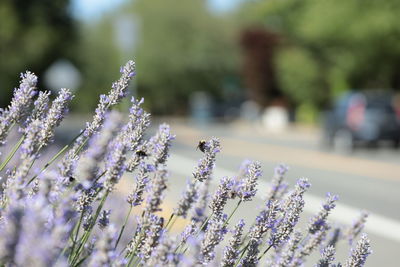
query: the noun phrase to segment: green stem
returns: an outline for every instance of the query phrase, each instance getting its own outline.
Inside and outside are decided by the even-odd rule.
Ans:
[[[230,220],[235,213],[242,202],[242,200],[239,200],[236,206],[229,216],[225,222],[223,226],[224,227],[228,224]]]
[[[22,136],[19,140],[14,146],[10,153],[8,155],[4,162],[0,165],[0,171],[2,171],[13,157],[21,145],[23,141],[25,136]]]
[[[165,229],[167,229],[171,221],[175,215],[173,212],[170,216],[168,221],[165,227]]]
[[[45,164],[45,165],[40,171],[40,172],[30,179],[28,183],[26,184],[28,185],[31,183],[44,171],[62,154],[83,134],[83,132],[82,130],[81,133],[76,136],[71,142],[63,147],[57,154],[53,156],[51,160]]]
[[[73,255],[79,234],[80,227],[83,219],[83,212],[82,210],[80,217],[80,218],[76,227],[78,227],[74,230],[76,231],[75,238],[74,237],[73,242],[69,258]]]
[[[245,247],[242,252],[238,260],[235,265],[235,267],[237,267],[239,264],[244,255],[247,250],[250,243],[250,241]]]
[[[270,245],[262,254],[258,259],[259,260],[261,260],[264,256],[272,247],[272,245]]]
[[[202,224],[199,229],[196,235],[197,236],[199,235],[201,231],[203,231],[206,225],[213,215],[214,213],[212,212]]]
[[[175,215],[172,219],[172,220],[169,226],[167,227],[166,228],[167,231],[170,231],[175,223],[178,217],[176,216]]]
[[[121,228],[120,232],[115,245],[114,249],[116,249],[121,238],[125,228],[128,220],[130,216],[133,206],[131,204],[127,215],[125,219],[124,223]]]
[[[92,224],[91,224],[89,229],[86,231],[78,248],[72,261],[71,266],[73,266],[77,259],[78,260],[80,255],[82,251],[84,246],[89,238],[92,231],[96,223],[97,219],[108,196],[109,192],[107,191],[102,198],[100,203],[93,218]]]

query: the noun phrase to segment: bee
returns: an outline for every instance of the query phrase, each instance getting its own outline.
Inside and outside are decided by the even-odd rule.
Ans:
[[[206,141],[204,140],[200,140],[196,149],[196,150],[198,149],[202,152],[204,153],[206,148]]]
[[[143,158],[143,157],[147,157],[148,155],[145,151],[141,150],[137,150],[136,153],[137,156]]]
[[[68,179],[70,183],[74,182],[76,179],[74,177],[70,176]]]

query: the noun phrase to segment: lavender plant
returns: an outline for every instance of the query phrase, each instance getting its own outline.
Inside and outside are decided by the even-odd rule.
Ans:
[[[21,81],[8,108],[0,111],[0,145],[6,144],[9,134],[19,135],[20,139],[11,151],[0,159],[0,174],[4,177],[0,194],[0,266],[199,266],[203,265],[228,266],[255,266],[264,264],[264,260],[271,266],[302,266],[313,251],[322,250],[321,258],[315,265],[321,267],[342,265],[335,262],[335,246],[346,239],[352,242],[362,232],[367,216],[365,212],[341,235],[339,228],[330,228],[329,213],[335,206],[337,196],[329,194],[320,211],[312,217],[304,230],[297,225],[304,206],[304,195],[310,186],[307,179],[301,178],[291,191],[284,177],[289,168],[280,164],[275,170],[269,187],[261,190],[266,193],[265,205],[259,210],[256,220],[242,219],[232,226],[230,220],[241,204],[253,200],[259,189],[257,184],[262,175],[261,163],[254,161],[245,161],[236,177],[213,177],[217,155],[221,150],[220,140],[214,137],[207,141],[202,141],[200,151],[204,153],[194,170],[181,199],[172,213],[164,218],[159,212],[163,209],[163,199],[168,189],[168,161],[171,145],[175,137],[168,124],[161,124],[156,134],[148,139],[145,133],[150,124],[150,115],[141,108],[143,100],[132,98],[127,121],[122,113],[112,110],[127,95],[129,83],[135,74],[135,64],[130,60],[121,70],[121,78],[113,84],[109,93],[101,96],[92,120],[64,147],[47,162],[43,162],[41,152],[53,142],[56,127],[62,122],[73,96],[69,90],[63,88],[52,102],[48,92],[37,93],[37,77],[29,71],[21,75]],[[364,233],[347,260],[344,266],[362,266],[371,252],[369,241]],[[116,187],[124,175],[134,177],[133,191],[126,197],[128,204],[116,207],[112,202]],[[129,209],[123,221],[115,220],[111,215],[125,209]],[[179,216],[185,219],[186,227],[179,229],[173,224]],[[213,192],[211,186],[211,180],[220,178],[219,187]],[[228,203],[237,199],[233,210],[228,210]],[[13,131],[13,125],[19,126],[19,131]]]

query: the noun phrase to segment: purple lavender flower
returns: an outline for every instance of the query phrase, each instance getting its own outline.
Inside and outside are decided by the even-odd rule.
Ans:
[[[163,229],[164,219],[153,214],[149,216],[149,226],[146,230],[145,235],[145,237],[143,241],[143,245],[140,248],[140,257],[145,261],[149,260],[149,259],[154,248],[158,246],[159,240],[163,234]]]
[[[326,200],[322,207],[322,209],[316,215],[312,217],[308,226],[308,231],[312,234],[318,231],[323,227],[326,225],[326,220],[328,216],[330,211],[336,206],[335,202],[339,199],[337,195],[331,195],[329,192],[326,197]]]
[[[244,178],[241,183],[239,187],[239,189],[237,193],[241,200],[244,201],[250,201],[255,195],[257,191],[256,187],[257,185],[257,181],[262,174],[260,162],[252,162],[247,166]]]
[[[181,261],[180,257],[181,258],[179,254],[175,252],[177,249],[178,244],[177,240],[173,238],[169,238],[166,234],[163,234],[160,239],[161,239],[158,246],[154,248],[154,249],[147,263],[148,266],[162,267],[163,266],[178,266]]]
[[[148,174],[147,165],[143,162],[142,162],[138,173],[136,177],[136,183],[134,191],[128,196],[127,201],[130,205],[135,206],[136,206],[140,205],[143,201],[143,195],[146,187],[149,181]]]
[[[123,130],[125,133],[125,137],[129,151],[135,152],[132,157],[128,160],[127,166],[127,170],[131,172],[134,170],[141,158],[141,157],[137,152],[139,147],[142,142],[144,132],[150,124],[150,114],[146,112],[140,107],[144,100],[142,99],[138,101],[133,98],[131,99],[132,105],[130,109],[129,120],[125,126]],[[142,145],[142,149],[146,149],[143,143]]]
[[[209,201],[210,198],[209,189],[210,180],[205,181],[199,185],[198,192],[198,196],[197,201],[196,201],[192,210],[191,220],[196,222],[200,222],[205,220],[206,218],[206,211]]]
[[[209,221],[208,227],[206,231],[200,247],[199,261],[203,264],[207,264],[209,262],[214,259],[215,255],[214,251],[216,246],[222,241],[224,236],[227,232],[225,227],[226,215],[221,215],[215,217]]]
[[[233,231],[233,234],[229,241],[229,245],[225,248],[222,261],[221,263],[221,267],[227,267],[234,266],[235,263],[238,258],[240,250],[239,249],[242,243],[242,238],[243,230],[244,224],[245,226],[244,220],[240,220],[236,225]]]
[[[187,184],[185,191],[184,191],[181,199],[180,199],[178,203],[178,207],[174,210],[174,214],[177,216],[181,216],[185,218],[186,218],[188,211],[192,206],[195,201],[196,201],[198,197],[197,190],[196,182],[188,181]]]
[[[99,224],[100,229],[104,230],[109,224],[110,220],[109,221],[111,210],[103,210],[100,214],[98,221],[98,226]]]
[[[111,112],[107,117],[103,128],[100,133],[94,136],[90,141],[88,150],[83,154],[78,163],[76,170],[76,174],[85,189],[89,189],[93,184],[98,175],[99,170],[99,166],[106,153],[108,144],[112,139],[119,129],[121,122],[122,118],[120,113],[116,112]]]
[[[276,262],[272,265],[275,267],[285,267],[290,265],[295,255],[296,250],[298,249],[303,236],[302,235],[300,231],[296,230],[295,230],[290,237],[289,241],[288,242],[284,247],[275,261]]]
[[[118,104],[125,95],[129,84],[129,82],[134,75],[135,64],[133,61],[129,61],[122,69],[121,67],[122,74],[121,78],[117,82],[113,83],[112,89],[110,91],[107,95],[101,95],[100,98],[99,103],[95,111],[95,114],[91,122],[87,122],[83,134],[76,139],[72,147],[63,158],[59,166],[59,171],[61,175],[65,179],[72,176],[77,162],[79,158],[79,154],[88,139],[94,134],[98,132],[101,128],[105,119],[107,113],[112,106]]]
[[[40,134],[42,127],[42,123],[38,120],[34,120],[26,129],[26,135],[24,141],[21,146],[20,162],[13,173],[8,177],[4,190],[5,194],[10,198],[14,198],[19,199],[26,195],[26,191],[24,187],[25,179],[29,172],[30,168],[37,156],[38,149],[40,148],[40,143],[36,141],[40,138]],[[10,195],[15,194],[12,196]]]
[[[212,212],[213,216],[220,216],[222,213],[228,199],[229,193],[232,189],[233,181],[231,178],[225,177],[223,179],[222,177],[220,184],[213,197],[209,206]]]
[[[369,239],[368,239],[366,234],[363,234],[360,239],[357,243],[356,247],[352,249],[350,258],[348,259],[344,265],[344,267],[360,267],[364,266],[365,263],[367,258],[372,252]]]
[[[68,111],[67,106],[69,102],[73,97],[71,93],[68,89],[62,88],[57,98],[53,102],[43,122],[43,128],[42,126],[40,145],[42,147],[46,146],[49,141],[53,138],[54,134],[54,130],[60,123],[64,117],[65,113]]]
[[[2,227],[0,234],[0,258],[1,262],[6,262],[11,264],[15,264],[15,259],[17,250],[17,246],[21,237],[21,231],[22,218],[24,214],[23,207],[15,207],[7,211],[3,216],[5,223]]]
[[[153,213],[161,210],[160,206],[162,202],[163,196],[165,189],[167,189],[167,181],[168,173],[166,169],[160,167],[160,169],[156,171],[154,178],[152,179],[148,195],[146,202],[145,210],[150,213]]]
[[[294,190],[288,197],[282,207],[283,214],[277,223],[277,226],[273,230],[269,242],[273,247],[277,248],[288,239],[299,219],[301,213],[303,209],[305,203],[303,199],[303,195],[310,186],[307,179],[303,178],[298,180]]]
[[[301,266],[304,262],[306,257],[310,255],[314,250],[316,250],[325,238],[328,230],[330,229],[329,225],[324,224],[326,225],[322,226],[319,230],[312,234],[305,240],[300,249],[297,250],[293,258],[292,262],[288,265],[286,266],[290,267]]]
[[[150,139],[149,143],[152,148],[152,152],[154,164],[156,166],[159,164],[165,164],[166,161],[169,155],[169,149],[171,145],[171,140],[175,139],[175,135],[170,134],[170,129],[169,125],[165,124],[161,124],[158,131],[156,135]]]
[[[271,200],[278,199],[286,189],[288,185],[283,181],[284,177],[287,172],[289,168],[285,165],[284,164],[280,164],[275,168],[274,173],[274,175],[272,179],[270,189],[267,194],[267,200]]]
[[[194,178],[199,181],[202,182],[205,180],[210,178],[212,174],[212,171],[215,165],[216,158],[216,154],[220,152],[221,149],[220,142],[217,138],[212,138],[212,139],[205,143],[205,156],[199,161],[198,165],[193,173]]]
[[[199,227],[196,226],[196,222],[192,221],[187,225],[183,231],[180,236],[180,242],[181,244],[185,244],[189,238],[193,236],[198,230]]]
[[[258,262],[259,247],[261,243],[263,238],[268,231],[275,228],[276,221],[277,215],[279,211],[279,207],[277,201],[268,201],[265,209],[261,211],[259,215],[256,217],[256,221],[254,225],[250,230],[249,238],[250,238],[249,242],[246,247],[247,252],[244,258],[242,259],[241,264],[243,266],[255,266]]]
[[[330,267],[333,262],[334,262],[335,258],[335,248],[332,246],[328,246],[323,249],[321,254],[321,258],[315,266],[316,267]]]
[[[109,225],[105,230],[103,235],[101,237],[96,243],[95,250],[91,256],[89,261],[88,266],[93,267],[101,267],[112,266],[117,257],[118,253],[114,250],[114,246],[116,235],[116,230],[113,225]]]
[[[111,106],[118,104],[121,100],[126,94],[130,81],[134,75],[135,67],[135,63],[132,61],[128,61],[125,66],[120,69],[122,74],[119,80],[113,83],[112,88],[108,94],[100,96],[100,100],[95,112],[92,122],[88,122],[85,131],[84,136],[89,137],[91,136],[100,129],[105,118],[105,115]]]
[[[361,233],[364,228],[364,226],[369,215],[368,211],[362,210],[358,218],[354,221],[351,227],[345,232],[345,236],[346,236],[348,240],[350,245],[351,245],[354,239]]]
[[[34,107],[31,113],[24,124],[25,127],[30,123],[35,120],[43,120],[47,112],[49,104],[49,97],[51,93],[48,91],[42,92],[44,91],[40,91],[38,96],[34,103]],[[25,128],[24,130],[25,133]]]
[[[32,98],[36,95],[37,76],[32,73],[28,71],[21,75],[21,79],[19,87],[14,90],[14,95],[8,108],[0,111],[0,145],[3,145],[8,132],[12,124],[20,121],[27,113],[32,103]]]
[[[105,164],[105,181],[104,185],[107,191],[112,191],[115,184],[118,182],[125,170],[125,165],[127,146],[123,139],[123,134],[117,136],[111,143],[109,146]]]

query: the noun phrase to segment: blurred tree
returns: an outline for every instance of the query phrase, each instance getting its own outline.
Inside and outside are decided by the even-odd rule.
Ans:
[[[69,12],[69,0],[2,0],[0,3],[0,59],[0,108],[8,104],[13,88],[18,85],[18,73],[25,71],[27,69],[31,70],[40,76],[46,68],[58,58],[71,58],[73,53],[73,44],[76,38],[74,22]]]
[[[281,48],[276,61],[279,72],[279,83],[282,89],[297,103],[307,102],[320,107],[344,90],[352,88],[358,89],[373,88],[400,88],[400,31],[400,20],[398,20],[398,10],[400,10],[400,1],[396,0],[379,1],[351,0],[301,0],[271,0],[269,1],[253,1],[245,7],[245,12],[251,23],[262,23],[269,29],[275,31],[285,37],[286,45]]]
[[[206,1],[200,0],[183,1],[177,0],[136,0],[133,5],[133,11],[139,20],[140,33],[138,46],[135,55],[138,67],[138,86],[139,94],[145,96],[154,113],[182,113],[186,111],[190,94],[195,91],[206,91],[218,99],[221,95],[222,80],[236,71],[235,67],[237,58],[236,47],[237,43],[232,22],[229,18],[213,15],[207,8]]]
[[[82,24],[79,30],[79,41],[76,45],[80,48],[76,51],[75,57],[83,77],[81,88],[75,93],[76,97],[72,103],[74,110],[81,112],[89,112],[95,108],[99,100],[98,96],[109,91],[111,87],[111,83],[119,78],[120,74],[118,71],[119,67],[125,63],[128,59],[121,60],[121,55],[114,41],[114,37],[112,21],[114,21],[110,15],[101,20],[92,23]]]

